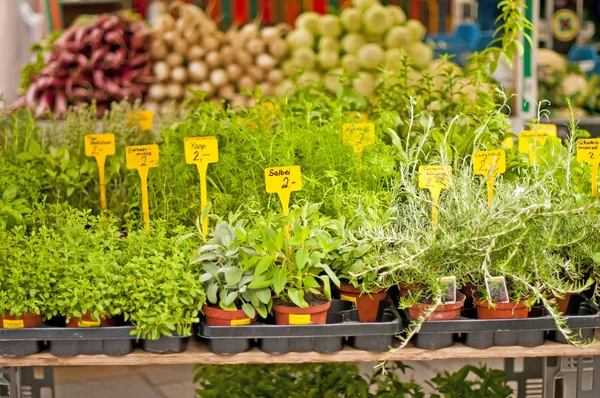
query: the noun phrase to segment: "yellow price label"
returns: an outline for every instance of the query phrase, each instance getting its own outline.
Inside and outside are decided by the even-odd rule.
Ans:
[[[428,189],[432,196],[433,201],[432,212],[432,224],[435,229],[438,222],[439,211],[438,207],[439,199],[442,190],[451,186],[451,174],[452,170],[451,166],[420,166],[418,173],[418,184],[420,189]]]
[[[184,147],[186,162],[188,164],[195,164],[203,162],[206,163],[215,163],[219,161],[218,152],[218,142],[215,136],[210,136],[206,137],[188,137],[184,139]]]
[[[22,319],[16,320],[10,320],[4,319],[2,320],[3,324],[3,327],[7,329],[11,329],[24,328],[24,322]]]
[[[356,297],[344,295],[345,294],[340,294],[340,299],[344,301],[347,301],[352,302],[356,304],[357,300]]]
[[[557,126],[554,124],[543,124],[539,123],[541,124],[535,124],[531,125],[531,129],[533,130],[537,130],[539,132],[546,132],[551,136],[557,137]]]
[[[159,152],[158,145],[154,144],[150,145],[130,146],[126,147],[126,159],[127,167],[131,169],[145,169],[157,167],[159,162]]]
[[[512,149],[514,145],[513,137],[508,137],[504,139],[501,144],[506,148],[508,149]]]
[[[289,314],[289,324],[292,325],[303,325],[310,324],[311,322],[310,314]]]
[[[143,131],[148,131],[152,130],[153,126],[153,119],[154,115],[153,112],[144,110],[140,110],[136,111],[131,111],[128,116],[129,126],[138,126]]]
[[[137,169],[141,180],[142,202],[143,218],[147,231],[149,228],[149,211],[148,192],[147,181],[149,169],[158,166],[159,160],[159,147],[155,144],[150,145],[130,146],[126,147],[126,159],[127,167],[131,169]]]
[[[89,134],[85,135],[84,140],[85,155],[89,157],[110,156],[115,154],[115,138],[114,134],[110,133],[105,133],[103,134]]]
[[[100,325],[100,321],[84,321],[80,319],[78,321],[78,327],[84,328],[93,327],[99,327]]]
[[[375,127],[373,123],[345,123],[343,126],[343,140],[344,144],[352,146],[355,153],[361,154],[367,146],[374,144],[375,140]]]
[[[543,146],[549,136],[557,137],[556,126],[555,126],[554,130],[550,129],[539,129],[525,130],[520,132],[519,137],[519,152],[525,154],[530,153],[530,148],[534,142],[537,142],[537,145]]]
[[[188,137],[184,139],[184,147],[186,162],[188,164],[196,164],[200,177],[201,208],[204,209],[207,204],[207,179],[206,179],[208,164],[218,162],[218,142],[215,136],[209,136],[207,137]],[[205,237],[208,233],[208,218],[203,223],[203,233]]]
[[[265,169],[265,179],[266,191],[271,194],[274,193],[280,194],[284,192],[291,192],[300,191],[302,187],[301,171],[300,166],[286,166],[282,167],[273,167]]]
[[[249,318],[243,318],[245,319],[241,319],[231,320],[230,325],[231,326],[235,326],[248,325],[251,323],[251,319]]]
[[[506,171],[506,152],[503,150],[494,150],[490,151],[476,151],[473,155],[473,166],[475,175],[483,175],[487,177],[488,195],[488,203],[492,203],[495,177],[498,174],[504,174]]]
[[[577,140],[577,160],[580,162],[585,162],[591,165],[591,174],[592,196],[597,198],[598,190],[598,173],[600,162],[600,138],[587,138]]]
[[[100,198],[102,210],[107,208],[105,178],[105,165],[106,157],[115,154],[115,138],[113,133],[105,133],[103,134],[88,134],[84,136],[84,147],[85,155],[91,157],[95,157],[98,166],[99,174]]]

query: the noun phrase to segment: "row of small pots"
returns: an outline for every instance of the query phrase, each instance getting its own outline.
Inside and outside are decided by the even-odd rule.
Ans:
[[[331,302],[304,308],[273,304],[276,324],[281,325],[308,324],[325,324]],[[378,290],[371,293],[364,293],[358,288],[348,285],[341,285],[339,289],[339,299],[353,302],[356,306],[361,322],[375,322],[378,313],[379,303],[387,297],[387,292],[383,290]],[[492,304],[486,301],[480,300],[473,296],[473,300],[476,305],[478,319],[498,319],[527,318],[529,310],[523,302],[499,303]],[[419,319],[429,313],[428,320],[446,320],[459,318],[466,299],[464,294],[457,292],[457,299],[456,303],[439,305],[432,309],[430,304],[415,304],[408,309],[409,314],[412,319]],[[226,310],[206,305],[202,308],[208,325],[215,326],[235,326],[253,324],[257,318],[250,319],[243,310]],[[41,326],[43,322],[42,315],[26,313],[17,318],[6,313],[0,319],[0,328],[25,328]],[[81,327],[116,326],[116,321],[110,318],[96,321],[91,318],[91,314],[86,313],[80,318],[71,318],[66,327]],[[567,295],[564,299],[558,300],[560,312],[566,313],[570,295]],[[404,296],[408,294],[408,290],[401,288],[399,293]]]

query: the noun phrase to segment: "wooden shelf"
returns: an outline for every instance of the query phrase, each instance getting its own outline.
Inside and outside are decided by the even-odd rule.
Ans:
[[[468,348],[460,343],[448,348],[437,350],[425,350],[416,348],[412,346],[397,350],[391,354],[384,352],[368,352],[356,350],[348,347],[339,352],[331,354],[321,354],[313,352],[305,353],[292,353],[281,355],[267,354],[255,349],[235,355],[216,355],[209,352],[206,343],[193,339],[185,352],[174,354],[151,354],[138,349],[134,353],[123,356],[113,356],[99,355],[91,356],[81,355],[73,357],[56,357],[47,352],[25,357],[12,358],[0,357],[0,366],[14,367],[25,366],[118,366],[143,365],[212,364],[216,365],[225,364],[259,364],[292,363],[343,362],[376,362],[383,359],[403,361],[421,361],[447,359],[478,358],[482,359],[496,358],[543,357],[550,356],[595,356],[600,355],[600,342],[588,347],[578,347],[550,342],[538,347],[495,347],[483,350]]]

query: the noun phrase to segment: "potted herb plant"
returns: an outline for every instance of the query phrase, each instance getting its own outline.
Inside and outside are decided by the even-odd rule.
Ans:
[[[375,322],[379,311],[380,302],[387,297],[387,290],[377,285],[378,273],[371,271],[364,272],[366,255],[373,248],[366,239],[358,238],[359,231],[374,224],[365,222],[362,217],[356,217],[357,221],[347,226],[344,217],[330,221],[329,228],[334,232],[334,236],[342,239],[342,243],[339,248],[329,253],[331,268],[340,280],[339,297],[342,300],[353,302],[358,310],[360,322]]]
[[[253,281],[247,287],[251,289],[271,288],[274,294],[273,307],[276,323],[281,325],[296,324],[326,324],[327,312],[331,304],[331,282],[338,286],[340,281],[326,262],[328,253],[338,248],[342,241],[333,238],[325,228],[326,218],[318,214],[318,205],[307,204],[301,207],[294,207],[288,216],[282,215],[271,215],[261,223],[260,240],[253,246],[257,253],[255,257],[256,267]],[[318,290],[323,286],[323,294]],[[286,229],[290,231],[286,238]]]
[[[253,241],[257,238],[256,229],[246,228],[247,220],[236,221],[230,217],[230,221],[219,221],[214,230],[213,237],[202,245],[193,256],[191,263],[201,266],[202,272],[200,280],[206,292],[207,302],[202,308],[207,324],[214,326],[236,326],[254,323],[258,314],[265,319],[272,308],[271,290],[267,287],[256,289],[249,288],[254,276],[257,264],[256,252],[252,247]]]

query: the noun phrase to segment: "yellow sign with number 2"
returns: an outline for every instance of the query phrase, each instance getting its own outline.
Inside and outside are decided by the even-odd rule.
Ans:
[[[483,175],[487,178],[488,194],[488,203],[492,204],[495,176],[498,174],[504,174],[506,171],[506,152],[503,150],[493,150],[489,151],[476,151],[473,155],[473,159],[474,175]]]
[[[440,195],[442,190],[451,186],[451,176],[452,170],[451,166],[419,166],[418,179],[419,188],[424,189],[428,189],[430,192],[433,200],[432,211],[432,224],[435,229],[438,223],[439,211],[438,206]]]
[[[577,161],[588,163],[591,167],[591,176],[592,196],[597,198],[598,190],[598,186],[597,182],[598,178],[598,173],[600,162],[600,139],[598,138],[592,139],[589,138],[585,139],[579,139],[577,142]]]
[[[147,181],[149,169],[152,168],[157,167],[159,162],[159,147],[155,144],[150,145],[130,146],[126,147],[126,161],[128,169],[137,169],[141,180],[142,200],[143,218],[147,231],[149,228],[149,213],[148,192]]]
[[[207,183],[206,177],[208,164],[218,162],[218,142],[215,136],[209,136],[207,137],[191,137],[185,138],[184,143],[185,156],[187,164],[196,164],[200,177],[201,207],[203,211],[207,204]],[[206,236],[208,232],[208,218],[203,223],[202,231],[204,236]]]

